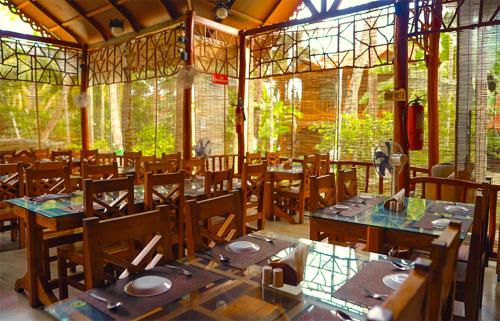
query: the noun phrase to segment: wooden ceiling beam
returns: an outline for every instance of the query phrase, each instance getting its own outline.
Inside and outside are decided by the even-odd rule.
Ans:
[[[160,2],[166,10],[171,19],[171,20],[175,20],[179,15],[176,10],[171,1],[167,0],[160,0]]]
[[[87,17],[85,12],[75,0],[66,0],[69,6],[70,6],[84,19],[96,29],[104,40],[106,41],[108,40],[112,37],[108,31],[100,25],[99,25],[95,19],[91,17]]]
[[[269,12],[265,17],[262,22],[261,26],[266,24],[269,20],[271,16],[272,16],[279,6],[281,4],[282,0],[277,0],[273,5],[273,6]]]
[[[140,24],[136,21],[127,9],[120,4],[115,0],[107,0],[110,5],[123,16],[132,27],[134,31],[134,32],[138,32],[141,28]]]
[[[68,28],[63,26],[61,21],[57,18],[50,12],[44,7],[42,6],[37,2],[33,0],[29,0],[31,5],[32,5],[43,14],[48,18],[61,29],[71,36],[77,43],[82,43],[82,41],[80,37],[74,32],[70,29]]]

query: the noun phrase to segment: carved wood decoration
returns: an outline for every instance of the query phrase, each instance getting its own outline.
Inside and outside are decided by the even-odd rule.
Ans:
[[[26,40],[17,39],[6,37],[0,37],[0,79],[17,80],[62,85],[77,86],[80,84],[79,66],[79,59],[81,52],[79,49]]]

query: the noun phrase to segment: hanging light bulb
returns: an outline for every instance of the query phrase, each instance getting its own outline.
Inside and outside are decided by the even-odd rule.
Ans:
[[[219,21],[225,20],[225,19],[229,17],[230,13],[229,7],[227,5],[224,1],[219,1],[216,6],[215,8],[215,12],[216,20]]]
[[[111,32],[114,36],[118,36],[124,33],[124,24],[122,20],[117,19],[113,19],[109,21],[109,25]]]

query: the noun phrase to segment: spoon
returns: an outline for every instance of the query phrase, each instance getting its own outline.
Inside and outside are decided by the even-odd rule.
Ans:
[[[353,319],[346,313],[340,310],[336,310],[335,312],[336,316],[340,318],[343,321],[352,321]]]
[[[385,299],[390,295],[384,294],[382,294],[376,293],[366,288],[364,289],[366,294],[366,295],[375,299],[383,301]]]
[[[271,243],[275,242],[274,241],[273,239],[263,236],[251,234],[248,234],[248,236],[253,238],[265,241]]]
[[[112,302],[101,296],[93,292],[92,291],[89,295],[98,300],[103,302],[107,304],[107,306],[106,306],[109,311],[113,311],[117,310],[121,305],[122,307],[122,302],[118,301],[114,302]]]
[[[230,262],[230,258],[223,255],[219,253],[218,256],[219,256],[219,260],[223,263],[228,263]],[[203,253],[207,255],[213,259],[213,256],[211,251],[209,250],[204,250]]]
[[[181,267],[166,264],[165,266],[172,269],[180,271],[181,273],[188,277],[192,277],[192,273],[189,271]]]

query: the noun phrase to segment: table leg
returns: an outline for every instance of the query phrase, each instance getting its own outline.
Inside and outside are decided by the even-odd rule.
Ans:
[[[367,251],[370,252],[381,253],[381,252],[383,248],[383,231],[381,228],[373,227],[368,227],[367,232]]]
[[[318,225],[316,220],[314,218],[310,218],[310,239],[314,241],[320,241],[320,232],[317,225]]]
[[[32,213],[26,211],[25,216],[26,220],[27,262],[28,271],[23,278],[16,281],[15,288],[18,292],[22,289],[28,292],[29,301],[31,306],[35,307],[41,304],[47,305],[56,302],[57,299],[48,286],[47,278],[43,274],[43,253],[42,249],[43,239],[43,228],[36,223],[36,214]]]
[[[273,204],[272,207],[272,214],[277,217],[282,218],[288,221],[289,223],[294,224],[296,223],[293,217],[292,217],[279,208],[276,204]]]

